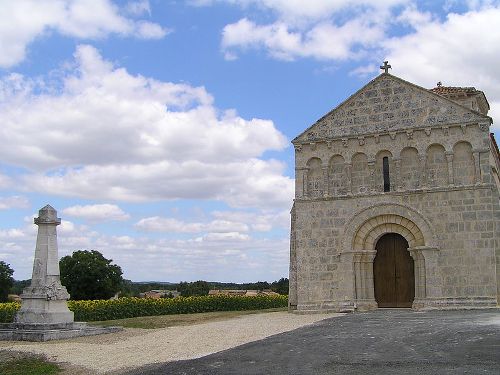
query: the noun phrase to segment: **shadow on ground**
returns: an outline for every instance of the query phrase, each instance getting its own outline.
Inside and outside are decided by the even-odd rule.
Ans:
[[[439,311],[417,312],[409,310],[380,309],[372,312],[352,314],[325,320],[312,325],[197,359],[148,366],[130,371],[127,375],[140,375],[167,374],[171,375],[274,374],[320,375],[327,374],[455,374],[500,374],[500,310]]]

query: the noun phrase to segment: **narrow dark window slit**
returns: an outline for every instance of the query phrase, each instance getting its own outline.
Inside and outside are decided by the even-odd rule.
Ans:
[[[388,157],[383,157],[383,172],[384,188],[384,192],[386,192],[390,191],[390,181],[389,166],[389,162]]]

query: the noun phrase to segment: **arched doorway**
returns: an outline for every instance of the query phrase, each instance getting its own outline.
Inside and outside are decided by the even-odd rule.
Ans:
[[[409,246],[407,240],[399,234],[395,233],[388,233],[379,238],[376,244],[376,254],[373,266],[375,299],[378,303],[378,307],[411,307],[415,296],[414,262],[407,250]]]

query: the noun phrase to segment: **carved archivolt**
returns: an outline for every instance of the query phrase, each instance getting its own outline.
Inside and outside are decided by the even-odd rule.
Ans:
[[[410,248],[418,246],[425,246],[424,236],[416,224],[412,221],[399,215],[387,214],[383,214],[372,218],[362,224],[355,236],[353,250],[375,249],[376,243],[381,236],[387,233],[397,233],[403,236],[408,242]]]
[[[428,220],[424,218],[422,214],[410,207],[402,204],[388,203],[381,203],[361,210],[354,214],[346,225],[346,229],[343,252],[349,252],[355,250],[365,250],[369,249],[373,250],[378,239],[385,233],[399,233],[408,241],[410,248],[420,246],[426,246],[437,247],[436,237]]]

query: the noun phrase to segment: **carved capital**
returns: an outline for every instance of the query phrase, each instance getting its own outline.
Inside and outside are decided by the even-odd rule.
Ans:
[[[478,124],[480,130],[483,131],[489,131],[490,124],[487,122],[482,122]]]

